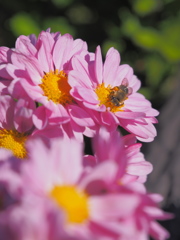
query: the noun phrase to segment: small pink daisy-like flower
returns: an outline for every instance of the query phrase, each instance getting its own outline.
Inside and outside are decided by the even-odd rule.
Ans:
[[[129,132],[135,134],[140,141],[152,141],[156,135],[156,130],[153,125],[153,123],[157,123],[155,116],[157,116],[159,112],[152,108],[150,102],[141,94],[136,92],[140,87],[140,82],[134,74],[132,68],[128,65],[120,65],[120,56],[117,50],[111,48],[107,53],[105,61],[103,65],[100,47],[97,47],[93,61],[91,56],[93,55],[75,56],[72,61],[73,68],[74,70],[69,73],[69,83],[72,87],[71,92],[72,96],[82,102],[82,103],[91,113],[98,124],[106,126],[110,130],[114,130],[119,125],[124,128]]]
[[[28,97],[37,103],[38,107],[33,114],[33,122],[37,129],[43,129],[48,125],[57,125],[69,123],[69,128],[71,125],[72,133],[73,131],[75,136],[87,131],[94,126],[94,122],[88,113],[81,107],[77,104],[75,100],[70,94],[71,87],[68,82],[68,76],[69,72],[72,68],[71,63],[71,58],[75,55],[87,50],[87,44],[83,41],[79,39],[73,40],[72,36],[68,34],[62,35],[58,33],[51,33],[48,31],[42,31],[39,35],[37,39],[33,36],[25,37],[27,36],[21,36],[17,39],[15,49],[0,48],[0,55],[2,60],[0,68],[0,75],[1,79],[0,90],[5,93],[9,93],[13,98],[17,99],[24,98],[24,91]]]
[[[172,216],[163,212],[157,207],[157,203],[161,198],[156,195],[149,195],[145,193],[140,193],[125,186],[118,184],[116,180],[116,176],[119,170],[119,166],[115,160],[104,161],[90,170],[88,167],[83,167],[82,145],[75,140],[60,139],[52,140],[48,147],[39,139],[33,139],[27,143],[27,148],[30,153],[28,161],[21,162],[20,168],[21,178],[20,189],[23,195],[19,204],[14,205],[13,203],[3,223],[4,212],[0,211],[0,231],[7,228],[11,230],[14,235],[19,237],[18,240],[25,239],[27,230],[27,237],[32,236],[39,240],[41,235],[48,240],[64,239],[71,240],[90,240],[95,239],[99,240],[103,239],[114,240],[120,239],[135,240],[146,240],[149,234],[156,239],[166,240],[169,236],[166,230],[161,227],[156,221],[158,219],[166,219]],[[8,179],[8,168],[2,176],[0,174],[0,182],[11,189],[11,185],[15,183]],[[24,228],[21,227],[22,221],[26,223]],[[37,221],[39,223],[37,230]],[[15,174],[19,174],[17,170]],[[25,214],[27,209],[28,214]]]

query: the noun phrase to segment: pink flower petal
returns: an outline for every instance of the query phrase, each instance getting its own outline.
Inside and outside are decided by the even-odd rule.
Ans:
[[[117,120],[115,116],[110,112],[107,112],[105,111],[101,113],[101,120],[104,126],[105,125],[107,128],[108,126],[109,131],[112,131],[116,129],[117,125]]]
[[[15,53],[13,53],[12,56],[12,63],[13,63],[18,67],[19,65],[20,69],[26,69],[26,70],[31,78],[31,79],[33,82],[34,83],[40,84],[41,75],[42,77],[44,74],[40,64],[37,59],[33,56],[26,56],[21,54]]]
[[[89,155],[85,155],[83,158],[83,166],[86,167],[95,167],[97,163],[96,158],[93,156]]]
[[[156,135],[156,130],[154,126],[150,123],[147,122],[143,119],[137,119],[135,120],[131,119],[125,120],[127,119],[121,119],[120,122],[121,126],[125,128],[128,131],[135,134],[139,140],[146,141],[148,142],[153,140]]]
[[[41,45],[43,45],[45,49],[46,52],[47,50],[47,53],[52,53],[52,51],[55,41],[51,33],[42,31],[39,36],[38,39],[38,43],[36,43],[40,45],[36,48],[40,49]]]
[[[96,156],[98,160],[98,162],[103,162],[103,161],[111,159],[116,161],[119,162],[119,160],[123,154],[124,148],[123,140],[118,131],[109,132],[106,128],[100,128],[96,135],[95,136],[92,142],[93,149]],[[118,141],[118,148],[116,148],[116,145]]]
[[[69,113],[74,122],[76,122],[78,125],[86,127],[90,127],[95,125],[94,121],[92,119],[88,113],[86,111],[79,107],[75,105],[69,105],[68,108]]]
[[[128,164],[127,169],[127,173],[134,175],[140,175],[138,176],[146,175],[152,172],[153,169],[152,164],[146,161],[144,161],[140,163],[132,163]]]
[[[16,48],[17,49],[22,53],[26,55],[32,55],[36,56],[35,55],[37,51],[37,50],[31,42],[29,38],[26,36],[22,36],[24,35],[20,36],[21,37],[17,38],[15,46]]]
[[[73,45],[70,57],[71,57],[76,54],[80,53],[82,50],[87,51],[87,43],[86,42],[81,40],[82,39],[77,39],[73,41]]]
[[[46,107],[49,111],[50,112],[52,113],[49,116],[49,121],[56,123],[58,125],[64,123],[66,123],[70,121],[70,117],[68,113],[66,108],[63,105],[59,104],[56,105],[54,102],[50,101],[46,104],[45,108]]]
[[[115,162],[111,161],[106,161],[101,164],[97,165],[94,169],[93,167],[93,171],[92,171],[82,180],[80,184],[81,188],[85,188],[89,185],[88,184],[94,181],[98,181],[98,180],[106,182],[104,183],[112,182],[114,179],[115,175],[117,172],[117,166]],[[92,187],[92,191],[94,191],[93,189]]]
[[[0,63],[4,63],[8,62],[9,58],[8,60],[8,54],[9,56],[8,52],[9,54],[12,50],[7,47],[2,46],[1,48],[0,46]]]
[[[62,36],[56,41],[53,52],[53,59],[55,66],[56,69],[60,70],[64,69],[64,64],[68,61],[70,56],[69,56],[73,45],[73,41],[72,36],[68,34],[65,34]]]
[[[106,109],[105,105],[101,105],[101,106],[98,105],[99,101],[98,101],[96,105],[93,103],[83,102],[83,105],[88,108],[91,109],[93,109],[99,112],[105,112],[106,110]]]
[[[58,156],[56,163],[56,172],[58,173],[57,177],[63,182],[61,183],[66,185],[73,184],[71,185],[76,184],[81,175],[83,169],[82,162],[82,144],[81,144],[73,139],[68,139],[65,141],[59,141],[55,140],[53,144],[54,144],[54,149],[56,149],[55,156]],[[54,154],[53,151],[52,154]],[[58,159],[59,157],[60,161]]]
[[[127,78],[129,84],[131,78],[133,74],[133,70],[132,69],[129,65],[125,64],[121,65],[118,68],[116,76],[114,79],[113,81],[112,79],[113,86],[118,86],[122,84],[123,79]],[[130,84],[129,85],[130,87]]]
[[[15,103],[11,97],[7,95],[3,96],[0,96],[0,127],[3,128],[10,129],[14,129],[14,121],[13,123],[14,117],[14,111]]]
[[[138,93],[133,93],[135,94],[130,95],[126,101],[125,99],[125,106],[126,108],[131,110],[132,111],[136,111],[140,112],[138,111],[144,112],[149,111],[150,108],[151,110],[151,103],[147,100],[145,98],[142,94]]]
[[[15,71],[19,71],[19,69],[15,66],[9,63],[8,64],[4,64],[0,65],[0,73],[1,77],[8,80],[13,80],[11,79],[16,78]]]
[[[47,111],[45,107],[43,106],[41,106],[37,108],[34,113],[32,118],[33,120],[34,125],[39,129],[41,129],[45,128],[48,122]]]
[[[169,232],[165,229],[159,224],[156,222],[151,222],[150,227],[150,234],[154,239],[161,240],[165,240],[169,238],[170,236]]]
[[[93,220],[108,219],[121,218],[126,217],[133,213],[138,205],[140,200],[137,196],[133,195],[119,194],[109,194],[105,196],[92,197],[91,199],[90,206],[92,210],[91,213],[91,217]]]
[[[29,130],[33,127],[32,118],[33,111],[35,110],[35,103],[34,106],[30,107],[30,103],[29,105],[27,100],[26,102],[24,99],[19,99],[16,105],[14,120],[14,125],[16,129],[20,132],[25,132]]]
[[[64,134],[61,128],[57,126],[50,126],[48,124],[45,128],[41,129],[35,129],[32,134],[32,136],[42,136],[50,138],[64,137]]]
[[[44,72],[48,73],[52,68],[52,57],[51,53],[47,51],[44,47],[44,45],[41,45],[40,49],[39,49],[37,57],[38,57],[39,62],[41,62],[41,66]]]
[[[116,112],[115,114],[118,118],[123,119],[134,119],[141,118],[145,117],[145,113],[141,112],[126,112],[118,111],[120,112]]]
[[[98,84],[102,84],[102,79],[103,81],[102,77],[103,71],[103,67],[102,56],[100,47],[99,45],[96,49],[95,60],[95,71],[97,82]]]
[[[76,89],[79,95],[79,97],[80,95],[82,99],[87,102],[93,104],[98,104],[99,102],[97,98],[97,96],[93,90],[91,89],[86,89],[81,87],[77,87]]]
[[[125,147],[129,146],[130,145],[134,144],[138,141],[137,140],[134,134],[127,134],[129,135],[125,135],[123,138]]]
[[[138,76],[133,75],[131,79],[129,79],[129,86],[133,88],[133,91],[134,93],[138,91],[141,85],[141,81],[136,77]]]
[[[120,61],[120,56],[117,50],[113,49],[115,48],[110,48],[108,52],[107,53],[106,58],[104,64],[104,70],[103,75],[104,81],[106,84],[107,85],[111,84],[116,75],[119,65]]]
[[[85,70],[83,70],[85,68],[82,66],[83,62],[79,63],[77,56],[76,58],[73,58],[74,65],[79,66],[79,69],[82,69],[82,71],[80,74],[80,72],[75,70],[70,71],[69,75],[68,76],[68,81],[71,86],[72,87],[76,87],[80,86],[88,88],[91,88],[92,87],[92,83],[88,77],[88,75],[87,75]]]

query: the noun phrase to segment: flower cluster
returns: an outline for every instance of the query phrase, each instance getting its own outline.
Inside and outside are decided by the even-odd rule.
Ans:
[[[136,141],[152,142],[156,134],[154,125],[158,111],[152,108],[150,102],[141,94],[137,92],[140,87],[140,82],[129,65],[120,65],[120,56],[117,50],[110,48],[103,63],[100,46],[98,46],[95,53],[89,52],[86,43],[80,39],[74,40],[70,34],[51,33],[49,29],[46,31],[42,31],[37,38],[33,35],[27,36],[20,36],[17,40],[14,48],[0,47],[0,175],[0,238],[7,240],[124,240],[146,240],[150,236],[158,240],[166,240],[170,234],[156,221],[171,218],[172,214],[163,212],[157,205],[163,199],[160,195],[147,193],[145,186],[147,176],[152,170],[152,165],[144,159],[144,155],[140,152],[141,144]],[[92,155],[85,154],[84,150],[85,146],[84,137],[91,137]],[[118,129],[119,125],[129,133],[122,137]]]

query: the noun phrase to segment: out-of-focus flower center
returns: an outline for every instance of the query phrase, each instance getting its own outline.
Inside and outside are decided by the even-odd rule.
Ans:
[[[107,109],[111,111],[111,112],[124,111],[121,109],[124,105],[124,101],[127,99],[128,93],[128,89],[127,92],[125,87],[120,87],[123,85],[113,87],[113,89],[109,84],[106,88],[104,85],[104,83],[102,83],[95,89],[95,93],[96,93],[100,102],[100,105],[105,105]]]
[[[75,186],[64,185],[62,186],[55,186],[50,193],[50,195],[55,201],[65,212],[67,216],[67,222],[70,223],[82,223],[87,220],[89,215],[88,206],[88,196],[82,191],[78,190]]]
[[[70,86],[68,83],[68,79],[67,75],[64,71],[60,71],[60,72],[57,70],[53,71],[48,72],[50,73],[45,73],[45,74],[42,79],[42,83],[38,85],[43,89],[44,95],[45,96],[49,99],[47,100],[52,100],[54,103],[59,104],[65,105],[72,102],[73,100],[73,99],[69,92],[70,92],[71,87]]]
[[[22,159],[26,158],[27,154],[27,152],[25,146],[25,142],[27,138],[28,137],[23,134],[25,133],[19,133],[19,132],[15,130],[11,130],[1,129],[0,132],[0,147],[8,149],[12,151],[15,157]]]

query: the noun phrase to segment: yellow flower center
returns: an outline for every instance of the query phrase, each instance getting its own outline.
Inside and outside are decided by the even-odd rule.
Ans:
[[[45,96],[49,99],[47,100],[52,100],[54,103],[59,104],[65,105],[72,102],[73,100],[73,99],[69,92],[70,92],[71,87],[70,86],[68,83],[68,79],[67,75],[64,71],[60,71],[60,72],[57,70],[53,71],[48,72],[50,73],[45,73],[45,74],[42,79],[42,83],[38,85],[43,89],[44,95]]]
[[[101,83],[95,90],[95,94],[96,93],[100,102],[99,106],[100,105],[105,105],[107,109],[108,109],[112,112],[122,111],[122,109],[120,109],[124,106],[124,102],[120,102],[118,97],[119,89],[118,87],[114,87],[112,88],[109,84],[106,88],[104,84],[105,83]]]
[[[50,195],[55,201],[65,212],[67,216],[67,222],[72,223],[82,223],[87,220],[89,215],[88,208],[88,196],[82,191],[78,190],[75,186],[64,185],[62,186],[55,186],[50,193]]]
[[[15,130],[11,130],[1,129],[0,132],[0,146],[1,148],[5,148],[11,150],[15,157],[22,159],[23,159],[27,156],[27,152],[25,148],[25,142],[27,138],[23,133],[19,133],[19,132]]]

